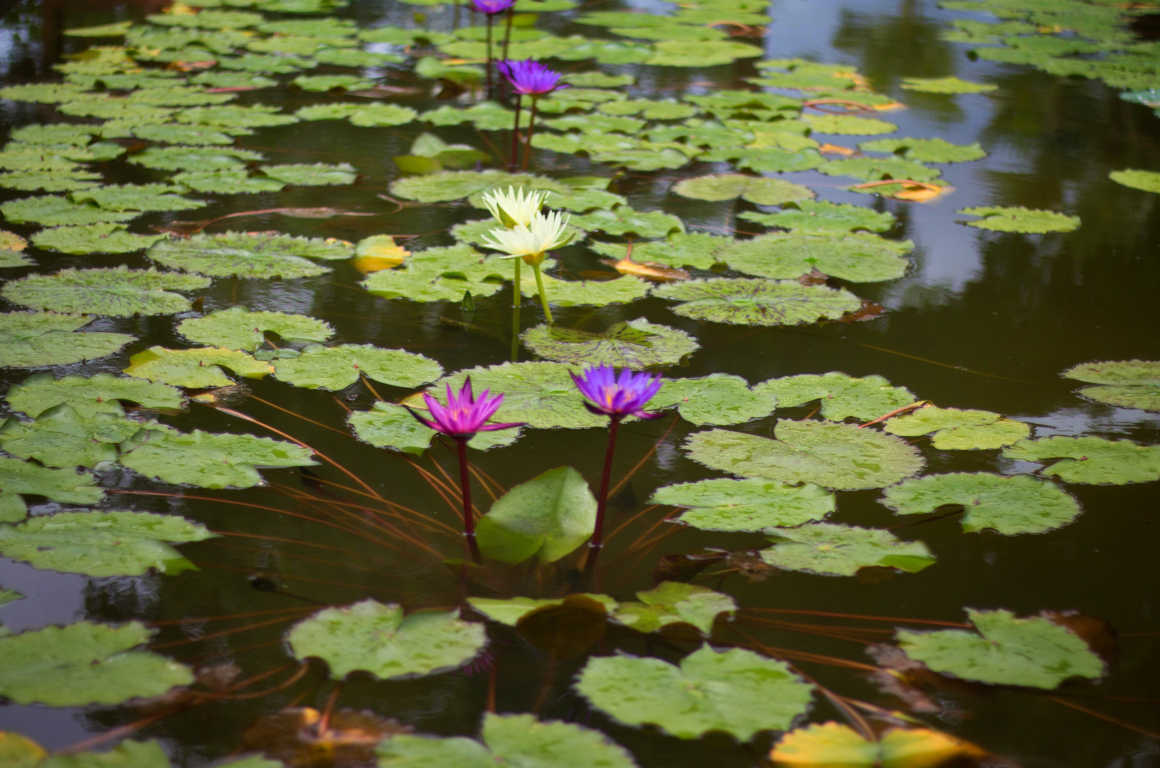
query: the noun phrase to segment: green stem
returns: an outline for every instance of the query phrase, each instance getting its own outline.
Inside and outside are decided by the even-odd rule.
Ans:
[[[513,22],[513,7],[508,8],[506,12],[506,28],[502,48],[502,59],[507,60],[508,58],[508,52]]]
[[[512,332],[511,361],[516,362],[518,357],[519,343],[521,292],[521,259],[517,258],[513,260],[514,262],[514,277],[512,303]]]
[[[553,325],[554,323],[546,295],[542,279],[540,265],[538,264],[532,264],[535,276],[540,299],[543,310],[548,324]]]

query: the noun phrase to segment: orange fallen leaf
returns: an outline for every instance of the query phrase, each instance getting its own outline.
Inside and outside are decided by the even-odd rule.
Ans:
[[[824,143],[818,146],[818,151],[824,154],[832,154],[836,155],[847,156],[855,154],[855,150],[850,148],[828,143]]]
[[[690,279],[687,271],[652,262],[636,262],[629,258],[625,258],[615,262],[607,261],[621,274],[631,275],[659,282],[670,282]]]
[[[395,243],[392,237],[385,235],[379,235],[366,238],[359,243],[356,249],[356,255],[352,262],[356,269],[364,274],[389,269],[402,264],[410,254],[404,247]]]

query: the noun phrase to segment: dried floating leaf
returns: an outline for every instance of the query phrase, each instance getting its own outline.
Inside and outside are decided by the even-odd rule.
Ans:
[[[346,709],[334,710],[326,719],[318,710],[307,707],[292,707],[260,718],[243,734],[242,741],[246,748],[260,751],[295,768],[327,768],[331,766],[371,765],[374,761],[374,750],[377,744],[396,735],[410,733],[412,729],[392,719],[382,717],[371,712]]]
[[[690,279],[689,273],[685,270],[651,262],[637,262],[628,257],[614,262],[610,260],[605,261],[613,266],[620,274],[632,275],[656,282],[671,282]]]

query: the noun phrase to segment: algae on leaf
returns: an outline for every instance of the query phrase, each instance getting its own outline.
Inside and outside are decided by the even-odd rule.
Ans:
[[[969,533],[990,529],[1005,535],[1046,532],[1068,524],[1080,514],[1081,509],[1076,499],[1055,484],[1023,475],[1006,477],[987,473],[950,473],[910,479],[886,489],[882,503],[900,514],[925,514],[949,505],[962,507],[962,528]]]

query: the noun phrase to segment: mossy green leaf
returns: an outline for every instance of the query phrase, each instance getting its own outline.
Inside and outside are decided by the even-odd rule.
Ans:
[[[430,389],[431,393],[442,398],[446,384],[457,392],[469,375],[476,393],[486,389],[504,396],[503,402],[493,417],[493,421],[525,423],[530,428],[546,429],[557,428],[582,428],[607,425],[608,417],[593,415],[582,406],[583,401],[569,373],[570,366],[555,362],[521,362],[479,367],[460,371],[439,381]]]
[[[357,175],[354,167],[347,163],[334,164],[317,163],[313,164],[292,164],[260,166],[259,170],[267,176],[289,185],[345,185],[353,183]]]
[[[707,67],[728,64],[739,59],[760,57],[763,53],[761,48],[744,42],[729,40],[660,40],[653,45],[653,54],[643,63],[653,66],[688,67]]]
[[[257,468],[301,467],[315,464],[312,451],[308,448],[288,442],[242,434],[217,434],[195,430],[187,434],[159,425],[152,425],[121,446],[124,451],[120,460],[123,465],[144,475],[172,484],[185,484],[208,488],[246,488],[264,484]]]
[[[177,409],[181,407],[184,401],[180,390],[169,385],[100,372],[92,377],[68,376],[57,379],[47,372],[31,376],[10,389],[6,396],[10,408],[34,418],[54,407],[66,403],[79,411],[97,412],[102,411],[120,413],[119,401],[136,403],[145,408]]]
[[[772,213],[746,211],[739,213],[739,218],[770,227],[775,227],[805,234],[840,234],[863,230],[880,233],[892,229],[897,219],[887,211],[880,212],[866,207],[846,204],[837,204],[823,201],[801,200],[789,204],[785,209]]]
[[[1160,411],[1160,361],[1127,360],[1123,361],[1096,361],[1080,364],[1060,374],[1067,378],[1098,385],[1082,388],[1079,392],[1082,396],[1101,402],[1123,407],[1155,411]]]
[[[544,189],[565,194],[569,188],[548,178],[526,174],[510,174],[499,171],[446,171],[427,175],[398,179],[389,186],[392,195],[421,202],[441,202],[457,200],[482,193],[494,188],[521,187],[528,189]]]
[[[962,526],[966,532],[993,530],[1004,535],[1040,533],[1067,525],[1081,512],[1078,502],[1055,484],[1023,475],[1007,477],[985,473],[951,473],[911,479],[886,489],[882,503],[900,514],[925,514],[947,505],[963,507]]]
[[[1030,209],[1022,207],[981,206],[959,209],[958,214],[983,217],[981,219],[965,222],[970,226],[994,231],[1030,233],[1039,234],[1050,232],[1068,232],[1080,227],[1080,217],[1044,210]]]
[[[336,89],[349,90],[364,90],[374,86],[375,82],[356,75],[334,74],[326,74],[324,75],[299,75],[291,81],[291,84],[308,91],[317,91],[322,92]]]
[[[704,530],[733,532],[742,531],[761,532],[771,528],[792,527],[821,520],[835,510],[834,493],[811,484],[792,486],[769,480],[719,478],[665,486],[655,491],[649,503],[663,504],[687,509],[677,519],[680,523]]]
[[[0,188],[5,188],[29,192],[34,191],[59,192],[83,190],[96,186],[100,176],[98,172],[79,169],[64,171],[60,170],[48,171],[22,171],[0,172]]]
[[[585,479],[573,467],[558,467],[542,473],[531,480],[513,487],[495,502],[487,513],[477,522],[477,537],[480,549],[486,557],[510,564],[520,563],[536,556],[541,563],[555,562],[571,553],[591,536],[596,517],[597,503]]]
[[[399,387],[413,388],[437,379],[444,372],[437,362],[425,356],[398,349],[386,349],[367,344],[347,344],[334,347],[311,346],[296,357],[277,359],[274,364],[274,377],[295,386],[315,389],[338,390],[354,384],[361,373],[376,381]]]
[[[660,409],[675,405],[684,420],[697,425],[723,425],[738,424],[767,416],[773,412],[777,399],[769,394],[751,389],[746,380],[738,376],[723,374],[712,374],[704,377],[665,380],[660,391],[649,403],[650,409]]]
[[[682,623],[694,626],[704,635],[710,635],[716,618],[722,614],[731,613],[737,610],[737,603],[729,596],[701,586],[672,581],[664,581],[652,589],[635,593],[640,602],[621,602],[611,611],[612,620],[643,633],[651,633],[674,624]]]
[[[0,367],[31,368],[61,365],[106,357],[117,352],[135,338],[127,334],[103,332],[76,332],[90,322],[91,318],[73,315],[15,312],[0,314]]]
[[[176,193],[175,188],[168,184],[156,183],[136,185],[108,185],[95,189],[81,191],[70,194],[70,199],[77,203],[89,203],[110,211],[175,211],[201,207],[205,205],[204,201],[182,197]]]
[[[246,194],[276,192],[285,187],[285,183],[268,178],[250,177],[245,169],[236,168],[212,171],[187,171],[176,174],[170,178],[173,182],[196,192],[215,195]]]
[[[588,305],[603,306],[620,303],[629,303],[644,297],[650,291],[650,283],[642,279],[629,275],[622,276],[609,280],[561,280],[549,274],[542,274],[541,280],[550,303],[559,306],[573,306]],[[526,269],[521,278],[521,293],[527,297],[534,297],[539,295],[534,273],[528,275]]]
[[[813,523],[795,528],[779,529],[769,534],[775,545],[759,552],[761,558],[768,564],[784,570],[801,571],[830,576],[854,576],[861,568],[870,567],[896,568],[908,573],[917,573],[934,563],[935,558],[921,541],[903,541],[884,530],[863,528],[829,523]]]
[[[914,436],[932,434],[932,445],[939,450],[983,450],[1000,448],[1030,436],[1030,426],[1025,423],[1005,418],[997,413],[981,410],[964,410],[927,405],[909,413],[889,419],[885,427],[885,432],[902,436]]]
[[[32,223],[48,227],[87,225],[101,223],[124,222],[136,217],[140,213],[133,211],[116,211],[108,210],[92,205],[75,202],[64,196],[52,195],[42,195],[11,200],[0,206],[0,211],[6,220],[13,223]]]
[[[1140,190],[1160,194],[1160,172],[1137,169],[1125,169],[1109,172],[1109,178],[1118,184]]]
[[[127,375],[176,386],[199,388],[230,386],[235,383],[223,373],[222,368],[227,368],[239,375],[249,378],[261,378],[274,371],[269,363],[259,361],[242,351],[220,348],[167,349],[157,345],[131,356],[130,364],[124,371]]]
[[[183,170],[204,172],[208,170],[225,169],[239,169],[244,167],[246,163],[263,159],[261,154],[255,151],[232,148],[212,148],[200,146],[173,145],[161,147],[151,147],[130,157],[131,162],[155,169],[176,171]]]
[[[265,342],[267,333],[273,333],[286,342],[324,342],[333,335],[333,329],[328,323],[308,316],[266,311],[252,311],[239,307],[231,307],[202,317],[183,320],[177,327],[178,332],[191,341],[198,344],[250,351],[254,351]]]
[[[860,149],[867,152],[884,152],[900,156],[906,159],[922,163],[945,163],[974,161],[987,155],[978,143],[967,145],[957,145],[938,138],[925,139],[907,138],[875,139],[859,144]]]
[[[172,144],[191,145],[228,145],[233,143],[233,137],[225,133],[208,127],[170,123],[165,124],[147,124],[133,128],[133,135],[142,139]]]
[[[1160,479],[1160,445],[1144,446],[1128,440],[1110,440],[1093,436],[1075,437],[1056,436],[1037,440],[1024,440],[1004,449],[1003,458],[1045,463],[1059,458],[1040,471],[1070,483],[1110,485],[1150,482]]]
[[[909,264],[904,255],[914,248],[910,241],[893,241],[871,233],[819,234],[789,232],[765,234],[748,240],[736,240],[716,255],[734,270],[769,279],[794,279],[815,270],[850,282],[874,282],[896,279],[904,274]]]
[[[658,263],[676,267],[688,267],[706,270],[723,261],[719,254],[735,241],[726,237],[697,232],[691,233],[678,232],[670,235],[665,240],[647,241],[636,241],[631,244],[632,261],[644,263]],[[619,261],[629,255],[628,243],[593,242],[591,246],[596,252]]]
[[[546,359],[577,366],[609,365],[637,370],[675,364],[701,346],[693,337],[681,330],[649,322],[641,317],[630,321],[618,323],[599,333],[544,324],[528,329],[521,334],[522,342],[537,355]]]
[[[852,377],[842,372],[830,372],[825,374],[803,374],[771,379],[756,385],[753,390],[773,397],[779,407],[795,407],[817,400],[821,400],[821,414],[824,418],[837,421],[853,418],[863,421],[874,419],[915,402],[915,397],[905,387],[896,387],[880,376]]]
[[[158,242],[146,253],[149,258],[165,266],[209,276],[236,276],[257,279],[310,277],[323,274],[330,269],[316,263],[310,259],[337,260],[350,258],[354,253],[354,246],[346,241],[255,233],[228,232],[219,234],[202,234],[182,239],[172,238]]]
[[[931,181],[939,176],[940,172],[919,162],[898,157],[881,158],[871,157],[850,157],[830,161],[818,168],[822,173],[833,176],[847,176],[867,180],[896,179],[918,181]]]
[[[903,79],[899,86],[902,90],[907,90],[925,93],[950,94],[968,94],[988,92],[997,90],[998,86],[990,83],[979,83],[960,79],[955,76],[936,78],[908,77]],[[955,20],[956,25],[963,20]]]
[[[125,417],[118,408],[101,410],[78,410],[67,404],[62,404],[46,412],[31,422],[9,419],[0,428],[0,444],[7,453],[18,457],[35,459],[45,466],[58,467],[94,467],[115,462],[117,458],[116,445],[134,435],[144,424]]]
[[[75,254],[128,253],[144,250],[163,237],[163,235],[146,235],[130,233],[121,224],[111,223],[96,223],[86,225],[53,227],[36,233],[32,237],[32,244],[44,250]]]
[[[56,469],[48,468],[14,458],[0,457],[0,522],[15,522],[24,518],[25,508],[19,497],[33,495],[60,502],[78,504],[94,504],[100,501],[104,491],[95,485],[95,480],[92,475],[70,469]]]
[[[730,324],[764,326],[795,325],[837,318],[860,307],[861,301],[848,291],[815,285],[805,286],[793,281],[778,281],[758,279],[716,278],[668,284],[654,289],[653,296],[682,302],[672,309],[677,314],[696,319]]]
[[[404,617],[403,608],[396,604],[381,604],[371,598],[345,607],[327,608],[296,624],[287,635],[286,641],[296,658],[318,657],[327,663],[332,678],[341,679],[356,671],[364,671],[379,679],[412,677],[437,673],[459,667],[471,660],[487,644],[484,625],[462,621],[456,612],[417,612]]]
[[[814,114],[807,114],[802,118],[809,126],[814,133],[846,135],[873,135],[889,133],[897,130],[897,125],[879,119],[844,115],[826,114],[822,115]]]
[[[361,283],[370,293],[390,299],[404,299],[412,301],[461,301],[466,293],[476,298],[493,295],[502,288],[505,279],[510,279],[511,265],[496,257],[487,257],[466,244],[413,252],[399,267],[372,273]]]
[[[855,425],[829,422],[780,420],[775,427],[775,439],[725,430],[712,430],[695,433],[686,438],[684,447],[691,458],[711,468],[746,477],[776,480],[788,484],[809,483],[838,490],[852,490],[884,487],[916,474],[923,468],[923,460],[914,448],[898,438],[871,430],[860,429]]]
[[[260,104],[243,106],[232,105],[197,107],[182,110],[175,115],[179,122],[195,125],[211,126],[224,131],[231,131],[235,129],[246,129],[291,124],[299,121],[296,116],[284,113],[276,106]],[[286,57],[260,57],[266,59],[287,61]],[[229,62],[221,61],[224,66],[229,66]]]
[[[751,202],[763,205],[775,205],[813,198],[814,194],[809,188],[780,179],[740,174],[714,174],[682,180],[673,187],[673,192],[684,197],[701,200],[720,201],[741,197]]]

